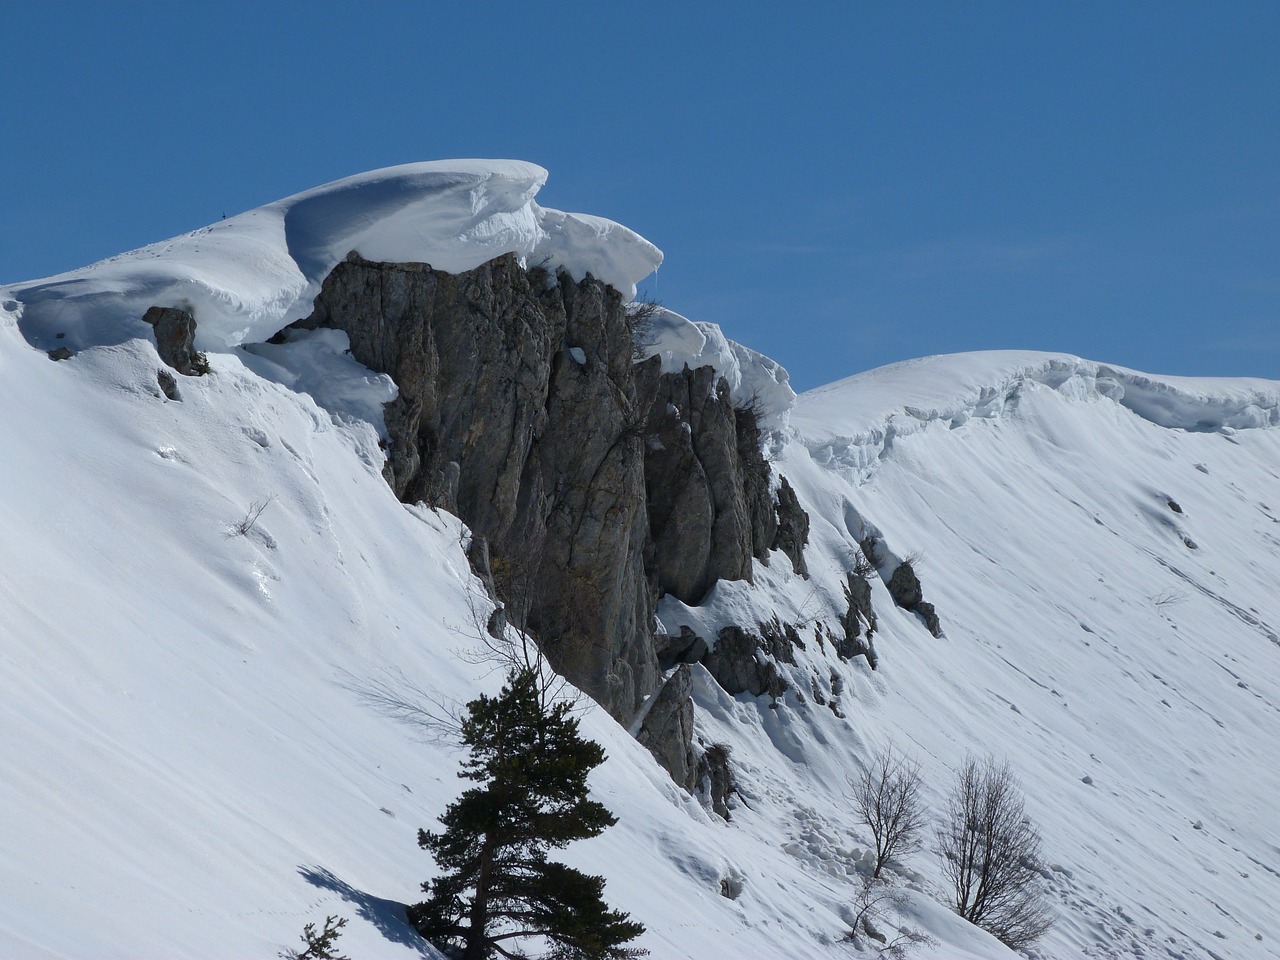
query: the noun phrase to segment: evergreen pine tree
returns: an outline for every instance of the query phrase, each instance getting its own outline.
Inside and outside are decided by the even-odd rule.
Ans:
[[[624,945],[643,932],[643,925],[606,906],[602,898],[604,879],[546,859],[548,850],[596,835],[617,821],[603,805],[588,798],[587,774],[605,760],[601,746],[580,736],[568,702],[544,705],[537,668],[512,669],[498,697],[482,696],[468,704],[461,726],[462,740],[471,750],[458,776],[477,782],[441,815],[442,833],[419,831],[419,845],[430,852],[444,873],[422,887],[429,899],[408,909],[408,917],[419,933],[438,945],[460,947],[464,960],[518,956],[514,942],[542,937],[550,948],[547,956],[559,960],[617,960],[645,955],[646,951]]]
[[[285,960],[351,960],[339,953],[336,944],[342,930],[348,922],[346,918],[335,916],[327,916],[322,931],[317,932],[314,923],[307,923],[302,934],[304,950],[290,949],[277,955]]]

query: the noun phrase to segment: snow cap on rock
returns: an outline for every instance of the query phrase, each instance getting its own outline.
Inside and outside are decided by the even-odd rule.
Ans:
[[[29,341],[42,348],[53,341],[73,349],[118,343],[150,334],[140,317],[153,305],[185,308],[196,317],[198,349],[216,351],[265,340],[292,320],[307,315],[324,276],[351,250],[373,260],[428,263],[440,270],[461,273],[508,252],[582,279],[589,273],[618,290],[628,300],[635,296],[635,283],[656,269],[663,257],[657,247],[627,228],[602,218],[541,208],[533,199],[547,179],[547,171],[534,163],[506,160],[450,160],[401,165],[344,178],[193,231],[50,278],[0,287],[0,301],[13,301],[21,310],[21,326]]]

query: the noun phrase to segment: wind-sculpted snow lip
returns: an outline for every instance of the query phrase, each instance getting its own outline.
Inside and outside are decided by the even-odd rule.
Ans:
[[[1195,432],[1224,432],[1280,425],[1280,382],[1258,379],[1157,376],[1068,355],[1025,351],[989,351],[927,357],[891,364],[800,394],[791,417],[796,434],[816,460],[866,478],[895,441],[939,422],[956,429],[973,419],[996,419],[1013,412],[1023,391],[1043,386],[1078,401],[1112,401],[1160,427]]]
[[[718,324],[692,321],[668,309],[660,308],[655,313],[645,334],[644,354],[648,357],[660,356],[662,373],[678,373],[686,366],[692,369],[711,365],[729,385],[731,401],[735,407],[752,409],[758,417],[760,427],[766,431],[785,431],[790,412],[796,400],[796,394],[790,385],[788,371],[775,361],[726,337]]]
[[[541,208],[533,199],[547,179],[547,171],[536,164],[509,160],[452,160],[406,164],[345,178],[260,207],[200,229],[49,278],[0,287],[0,301],[12,301],[20,307],[22,332],[31,343],[44,349],[118,344],[150,333],[140,317],[152,304],[190,308],[198,322],[197,347],[214,352],[265,340],[288,322],[306,315],[324,277],[352,249],[371,260],[427,263],[451,273],[467,271],[503,254],[514,253],[533,265],[565,270],[578,281],[590,273],[631,299],[637,282],[662,263],[662,251],[628,228],[602,218]]]

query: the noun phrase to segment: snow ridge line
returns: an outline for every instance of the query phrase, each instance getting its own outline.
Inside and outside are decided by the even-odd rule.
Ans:
[[[898,439],[918,433],[931,424],[943,422],[953,430],[973,419],[997,420],[1015,412],[1024,389],[1049,388],[1076,402],[1110,400],[1157,426],[1190,432],[1218,432],[1229,436],[1238,430],[1280,426],[1280,384],[1261,380],[1155,377],[1125,368],[1072,357],[1055,355],[1021,364],[992,384],[925,406],[905,404],[859,433],[812,439],[805,436],[803,425],[792,432],[816,462],[851,474],[859,485],[869,479]],[[956,356],[912,361],[907,364],[960,358]],[[820,388],[814,393],[819,394],[831,388]]]
[[[565,270],[578,282],[589,274],[614,287],[628,301],[635,296],[635,284],[662,263],[662,251],[638,234],[606,218],[542,208],[532,199],[547,179],[547,171],[535,164],[503,160],[451,160],[407,164],[348,177],[245,212],[211,225],[51,277],[0,286],[0,304],[23,305],[20,326],[31,345],[47,350],[63,346],[75,352],[94,346],[110,346],[150,335],[140,317],[153,305],[182,307],[195,315],[197,349],[222,353],[246,343],[262,343],[293,319],[308,315],[325,276],[352,250],[374,261],[423,262],[450,273],[462,273],[505,254],[514,254],[527,263]]]

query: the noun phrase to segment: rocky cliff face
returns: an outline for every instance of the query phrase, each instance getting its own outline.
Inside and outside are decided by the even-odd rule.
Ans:
[[[759,432],[753,412],[732,407],[728,387],[711,366],[661,375],[648,398],[645,462],[646,488],[654,551],[653,567],[660,590],[695,606],[718,580],[751,580],[753,557],[766,561],[777,532],[777,521],[769,489],[770,470],[761,453]]]
[[[334,327],[346,331],[356,360],[395,379],[400,395],[384,410],[390,440],[385,475],[400,499],[427,502],[454,511],[488,544],[494,583],[514,619],[537,635],[553,665],[619,717],[627,717],[658,682],[657,665],[651,641],[654,597],[645,565],[647,530],[641,408],[632,367],[632,347],[623,304],[614,290],[592,279],[579,283],[524,270],[510,254],[457,276],[420,264],[377,264],[351,255],[328,275],[305,327]]]
[[[384,410],[388,436],[386,479],[401,500],[438,505],[459,515],[477,536],[479,561],[511,620],[535,634],[553,666],[625,722],[662,686],[638,734],[680,784],[692,788],[696,773],[688,667],[664,686],[654,636],[654,606],[664,593],[696,605],[718,580],[751,580],[753,557],[767,563],[770,549],[782,548],[800,573],[809,520],[784,482],[776,507],[755,413],[732,405],[727,384],[711,366],[661,374],[657,358],[635,363],[633,330],[619,294],[590,276],[582,282],[523,268],[511,254],[456,276],[421,264],[374,263],[352,253],[327,276],[310,317],[295,326],[343,329],[358,362],[394,378],[400,393]],[[781,681],[755,676],[762,668],[754,646],[721,639],[714,674],[728,679],[750,674],[737,688],[777,694]]]

